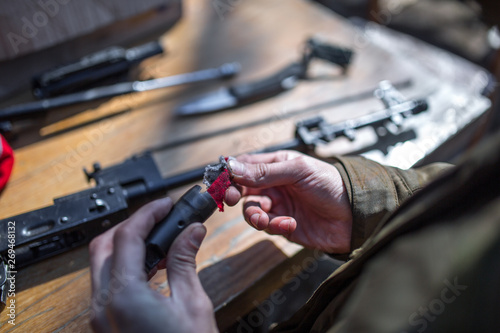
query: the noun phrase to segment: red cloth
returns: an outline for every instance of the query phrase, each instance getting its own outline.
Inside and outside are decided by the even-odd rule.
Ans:
[[[0,135],[1,142],[0,153],[0,190],[4,188],[11,174],[12,169],[14,161],[14,158],[12,148],[8,144],[4,137]]]
[[[225,169],[217,178],[211,185],[207,190],[207,191],[212,197],[217,204],[220,212],[224,212],[224,206],[223,202],[226,190],[227,190],[231,183],[231,176],[228,170],[229,169]]]

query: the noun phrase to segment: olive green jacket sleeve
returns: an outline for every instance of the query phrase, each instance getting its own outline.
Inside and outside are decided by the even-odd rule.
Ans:
[[[346,187],[351,205],[353,217],[351,244],[351,251],[360,247],[376,230],[381,220],[388,214],[393,212],[405,201],[443,171],[452,166],[444,163],[437,163],[416,169],[405,170],[385,166],[362,157],[334,157],[334,165],[339,171]]]

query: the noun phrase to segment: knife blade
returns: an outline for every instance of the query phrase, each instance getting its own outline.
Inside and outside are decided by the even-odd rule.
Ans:
[[[188,116],[208,113],[232,108],[241,106],[267,98],[272,97],[284,91],[291,89],[296,85],[298,80],[306,78],[308,66],[312,59],[319,59],[340,66],[345,75],[347,68],[350,64],[354,54],[353,50],[326,43],[315,38],[311,38],[306,41],[301,61],[292,63],[273,75],[262,80],[226,87],[210,93],[199,96],[186,103],[180,105],[174,109],[174,114],[181,116]]]
[[[264,79],[248,83],[244,83],[223,88],[200,96],[188,102],[177,107],[174,111],[175,115],[184,116],[195,115],[219,111],[244,105],[271,97],[287,90],[291,89],[296,85],[298,80],[304,78],[307,68],[301,63],[292,63],[273,75]]]

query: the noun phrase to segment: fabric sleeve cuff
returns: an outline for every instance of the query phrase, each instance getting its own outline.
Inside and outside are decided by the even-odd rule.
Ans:
[[[367,238],[371,235],[385,215],[395,210],[399,205],[398,195],[393,181],[386,168],[379,164],[361,157],[335,157],[333,165],[338,169],[346,187],[351,207],[353,218],[351,241],[351,251],[353,251],[361,246]],[[342,257],[346,255],[338,255]]]

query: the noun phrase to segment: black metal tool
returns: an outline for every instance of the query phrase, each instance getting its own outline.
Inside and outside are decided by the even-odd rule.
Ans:
[[[288,65],[277,73],[267,78],[254,82],[222,88],[216,91],[198,97],[187,103],[176,108],[175,113],[181,116],[195,115],[223,110],[240,106],[271,97],[290,89],[296,86],[298,80],[305,79],[307,75],[307,70],[312,59],[321,59],[340,66],[345,71],[351,62],[354,52],[351,50],[323,43],[311,38],[307,43],[301,61]]]
[[[175,239],[186,227],[195,222],[204,222],[214,213],[217,208],[217,204],[208,192],[201,192],[201,186],[195,185],[182,196],[175,204],[165,219],[157,223],[146,240],[146,258],[145,269],[148,274],[161,260],[165,258],[171,245]]]
[[[181,197],[173,207],[165,219],[157,223],[146,239],[146,254],[145,269],[148,274],[162,259],[166,258],[168,251],[176,237],[188,226],[195,222],[205,222],[219,207],[219,211],[223,211],[223,206],[221,193],[226,191],[230,184],[230,169],[226,157],[220,156],[219,163],[206,165],[203,177],[203,182],[207,187],[207,192],[201,192],[201,186],[195,185]]]
[[[219,67],[161,78],[143,81],[125,82],[112,85],[95,88],[88,90],[60,96],[8,107],[0,110],[0,121],[8,121],[18,119],[37,114],[56,108],[94,100],[102,98],[111,97],[136,92],[146,91],[179,85],[218,79],[225,79],[234,76],[239,72],[240,66],[236,63],[226,63]]]
[[[113,46],[82,58],[77,62],[61,66],[44,72],[33,77],[32,82],[32,92],[35,97],[41,99],[74,92],[82,89],[92,84],[102,82],[102,80],[125,73],[134,65],[145,59],[155,55],[163,53],[163,49],[158,41],[153,41],[133,48],[127,49],[117,46]]]

